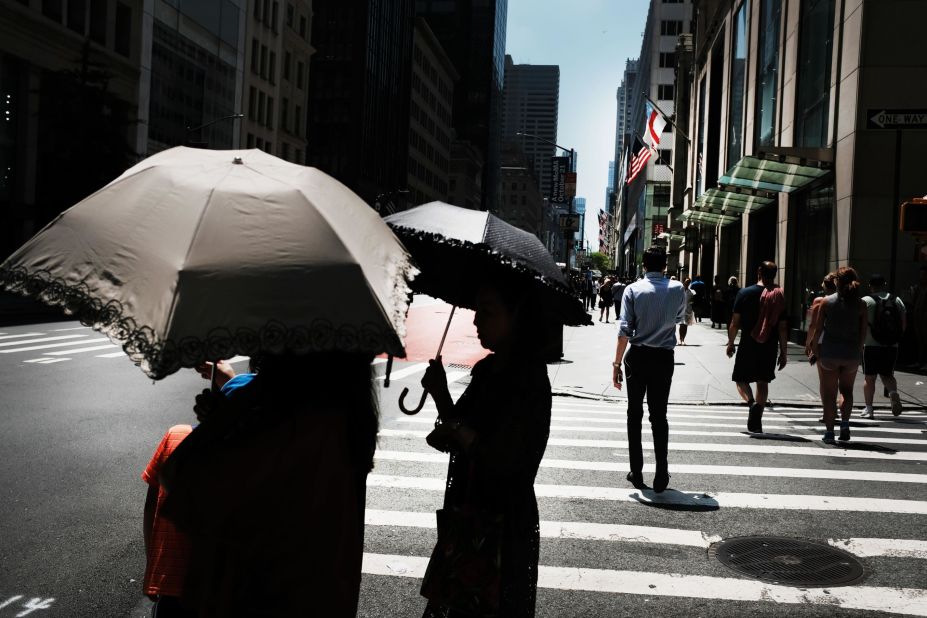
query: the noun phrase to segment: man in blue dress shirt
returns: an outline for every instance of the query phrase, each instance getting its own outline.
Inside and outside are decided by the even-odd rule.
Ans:
[[[644,487],[642,474],[643,462],[641,431],[643,412],[643,401],[646,394],[653,437],[656,466],[653,489],[661,493],[668,485],[669,477],[667,457],[668,439],[667,406],[674,368],[674,348],[676,344],[676,325],[683,323],[686,309],[686,297],[682,283],[663,277],[667,259],[664,248],[652,247],[643,253],[645,276],[627,287],[622,297],[619,321],[619,335],[613,369],[613,385],[620,390],[626,374],[628,403],[627,423],[630,469],[626,479],[638,488]]]

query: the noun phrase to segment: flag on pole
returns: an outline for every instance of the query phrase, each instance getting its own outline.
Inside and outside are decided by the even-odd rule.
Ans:
[[[654,149],[659,145],[661,136],[667,122],[664,116],[648,101],[646,104],[647,122],[647,129],[644,137],[645,141],[649,142]]]
[[[629,164],[628,177],[626,183],[629,185],[646,165],[653,152],[651,148],[643,143],[635,136],[635,147],[638,151],[630,157]]]

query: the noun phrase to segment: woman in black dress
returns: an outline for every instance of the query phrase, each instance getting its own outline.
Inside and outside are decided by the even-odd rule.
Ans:
[[[539,518],[534,490],[534,480],[548,441],[551,412],[551,390],[541,349],[539,320],[535,316],[537,306],[511,286],[489,285],[480,290],[474,319],[481,345],[493,352],[476,364],[472,372],[472,381],[456,403],[451,399],[440,357],[431,361],[421,384],[432,394],[439,412],[439,422],[427,440],[435,449],[451,452],[444,507],[470,509],[502,516],[501,603],[498,615],[509,617],[534,617],[539,553]],[[429,600],[424,618],[450,618],[471,616]]]

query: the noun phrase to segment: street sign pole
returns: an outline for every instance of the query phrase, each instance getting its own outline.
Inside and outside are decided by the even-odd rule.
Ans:
[[[893,214],[890,269],[889,284],[889,288],[893,293],[897,292],[895,285],[896,281],[897,258],[899,227],[899,213],[901,170],[902,130],[896,128],[895,135],[894,178],[894,190],[892,206]]]

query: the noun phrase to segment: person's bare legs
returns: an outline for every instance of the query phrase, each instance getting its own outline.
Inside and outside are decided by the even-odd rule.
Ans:
[[[874,398],[876,375],[864,375],[864,382],[863,391],[866,408],[872,408]],[[883,383],[888,388],[888,383],[885,376],[882,376]]]
[[[838,375],[837,371],[825,369],[822,367],[820,373],[820,392],[824,414],[825,425],[827,432],[833,433],[834,428],[834,424],[837,408]]]
[[[755,401],[753,393],[751,387],[749,383],[737,382],[736,384],[738,392],[742,398],[746,402],[751,402]]]
[[[756,386],[756,393],[755,402],[761,406],[765,406],[766,402],[768,398],[768,383],[758,382]]]
[[[685,340],[687,332],[688,326],[687,324],[679,324],[679,339],[681,344],[685,344]]]
[[[838,389],[843,398],[840,408],[841,414],[841,421],[845,422],[850,420],[853,404],[853,390],[858,370],[858,365],[853,365],[848,367],[842,367],[839,374],[838,381]]]

